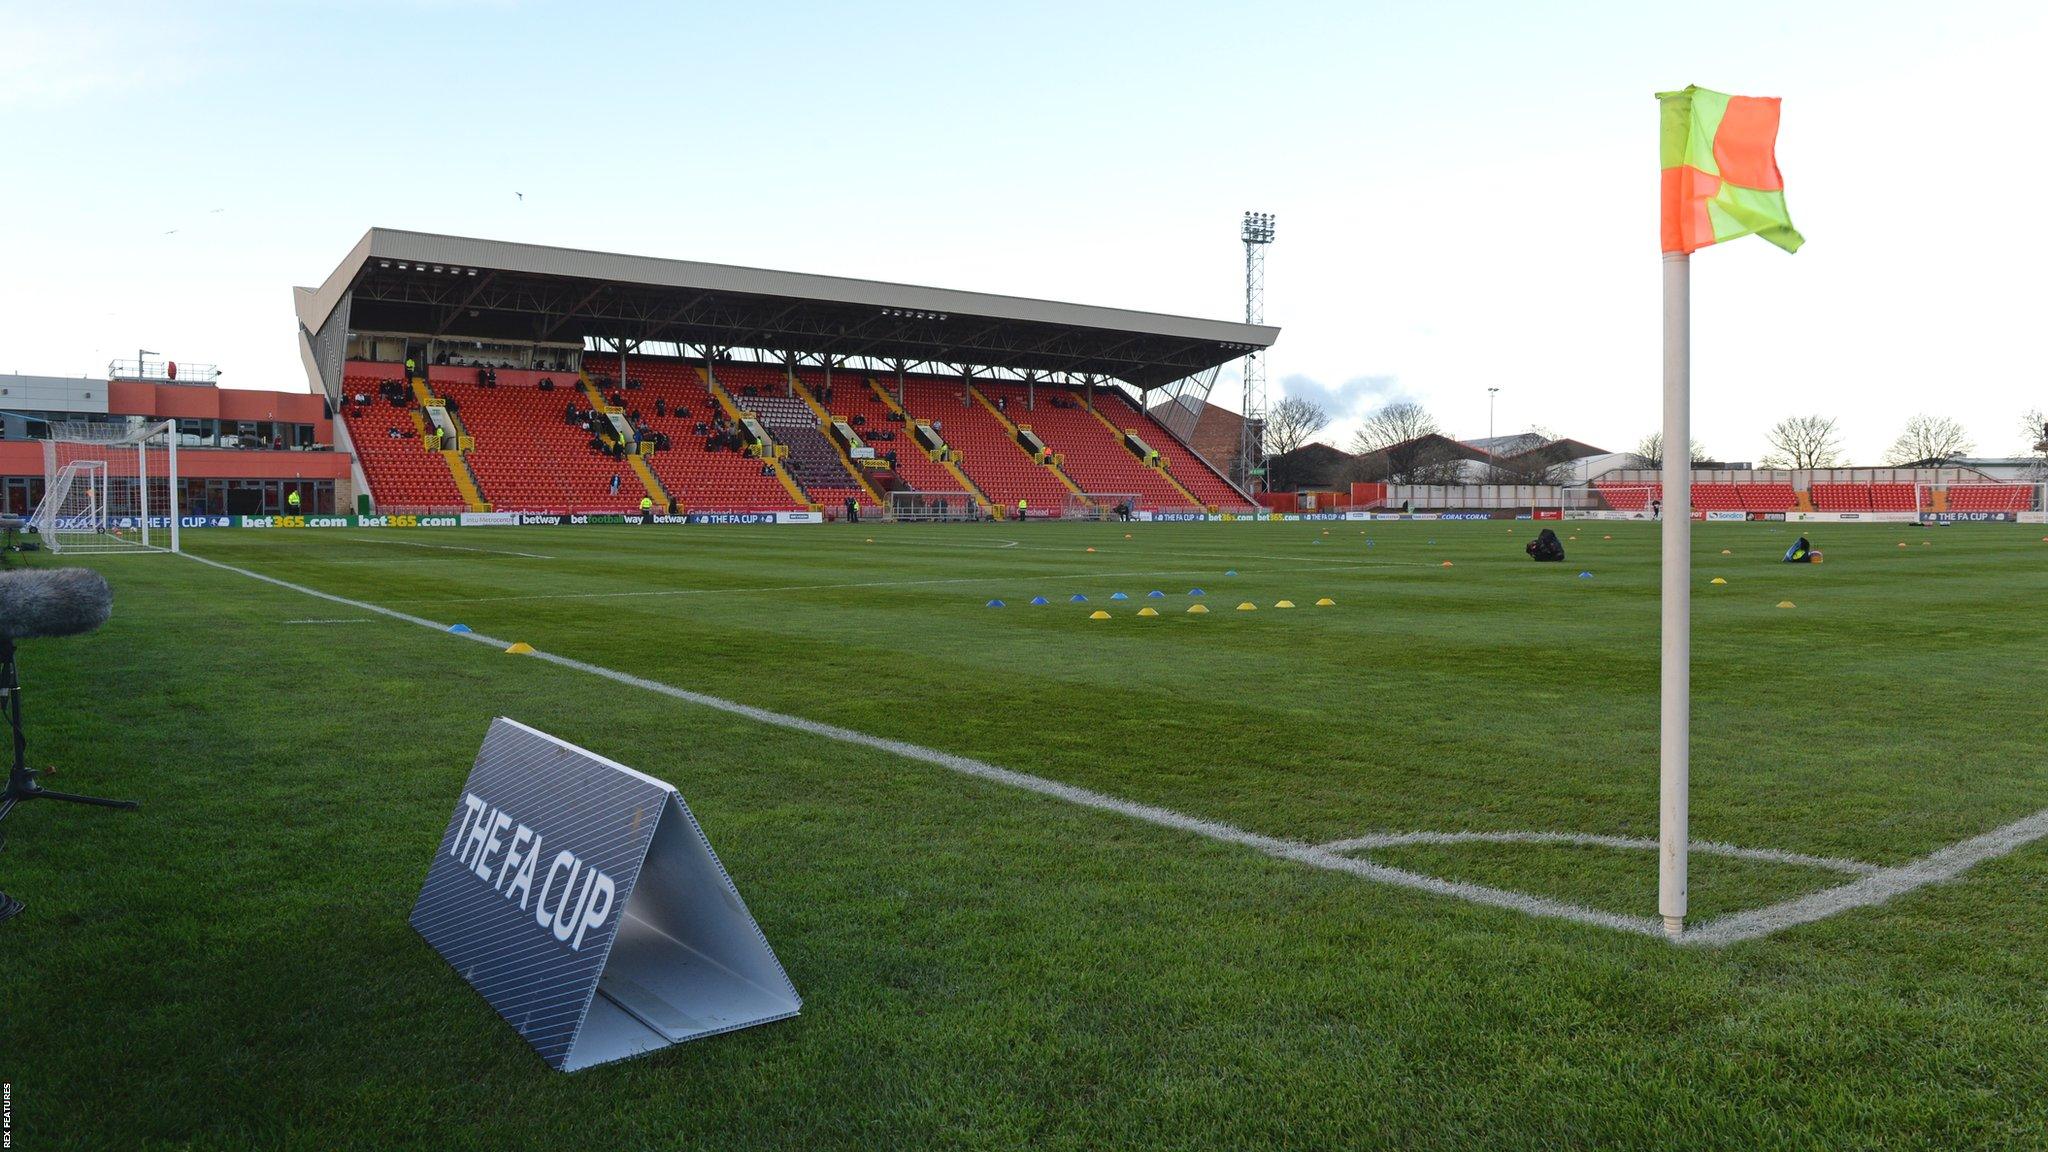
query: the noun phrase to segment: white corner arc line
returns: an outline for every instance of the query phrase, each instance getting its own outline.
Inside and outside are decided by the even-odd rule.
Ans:
[[[772,725],[879,750],[1081,806],[1247,848],[1272,856],[1376,882],[1540,917],[1561,919],[1666,941],[1661,920],[1603,911],[1545,897],[1429,876],[1341,855],[1325,847],[1271,837],[1157,806],[1143,804],[945,752],[707,695],[537,649],[534,658],[679,700]],[[1941,849],[1924,858],[1835,887],[1763,908],[1722,917],[1683,934],[1679,945],[1718,946],[1759,938],[1856,908],[1878,904],[1928,884],[1954,878],[1982,861],[2004,855],[2048,835],[2048,808],[1985,834]],[[374,613],[483,644],[504,648],[507,642],[477,633],[447,633],[447,626],[425,618],[312,588],[189,553],[180,553],[202,564],[323,600]]]
[[[1657,851],[1661,845],[1655,839],[1580,833],[1525,831],[1498,831],[1418,832],[1372,834],[1320,844],[1321,849],[1334,852],[1352,852],[1411,845],[1446,846],[1477,843],[1588,846],[1627,850]],[[1884,870],[1881,866],[1844,858],[1826,857],[1773,849],[1750,848],[1703,840],[1691,840],[1688,850],[1708,855],[1813,868],[1861,876],[1876,875]]]

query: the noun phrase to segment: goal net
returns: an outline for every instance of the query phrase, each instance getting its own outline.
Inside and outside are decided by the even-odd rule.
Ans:
[[[1924,518],[1943,521],[2006,520],[2027,523],[2048,523],[2048,485],[2026,481],[1988,482],[1957,482],[1915,485],[1914,510]]]
[[[171,421],[138,426],[76,423],[52,425],[50,437],[44,440],[45,493],[29,520],[46,548],[58,553],[176,552],[179,546],[175,448]]]
[[[1076,494],[1069,492],[1062,510],[1062,520],[1101,521],[1133,518],[1138,508],[1139,495],[1127,493],[1086,493]]]
[[[1661,485],[1627,485],[1600,484],[1565,486],[1560,493],[1560,504],[1554,507],[1561,519],[1654,519],[1660,510],[1662,494]],[[1553,509],[1539,504],[1536,509],[1539,513]]]
[[[969,494],[957,491],[927,492],[897,490],[889,493],[889,516],[896,521],[972,521],[980,518],[977,504]]]

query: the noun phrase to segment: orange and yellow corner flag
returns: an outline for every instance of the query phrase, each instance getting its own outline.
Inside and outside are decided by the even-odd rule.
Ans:
[[[1779,98],[1732,96],[1691,85],[1682,91],[1658,93],[1661,108],[1662,252],[1689,253],[1706,246],[1754,233],[1791,253],[1804,242],[1789,220],[1775,151],[1780,105]]]

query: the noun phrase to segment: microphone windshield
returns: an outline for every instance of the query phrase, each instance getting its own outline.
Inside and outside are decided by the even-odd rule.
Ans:
[[[89,568],[61,568],[57,569],[28,569],[0,572],[0,638],[12,640],[72,635],[94,631],[111,618],[112,592],[103,575]]]

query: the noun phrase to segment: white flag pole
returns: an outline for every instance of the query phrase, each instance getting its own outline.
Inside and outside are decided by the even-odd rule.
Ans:
[[[1663,253],[1663,439],[1661,635],[1660,830],[1659,908],[1666,932],[1675,939],[1682,932],[1687,908],[1687,855],[1688,851],[1691,474],[1689,415],[1689,254],[1682,252]]]

